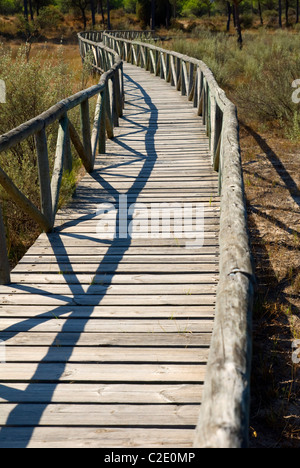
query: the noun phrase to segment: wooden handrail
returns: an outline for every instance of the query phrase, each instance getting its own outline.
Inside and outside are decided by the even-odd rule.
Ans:
[[[225,93],[218,85],[210,69],[200,60],[143,42],[129,40],[111,32],[102,32],[102,39],[105,45],[119,54],[123,60],[141,67],[167,81],[190,100],[205,124],[210,147],[212,163],[215,170],[219,172],[219,186],[221,197],[220,236],[220,274],[216,302],[216,316],[209,357],[199,420],[195,438],[195,447],[220,448],[239,448],[248,446],[251,354],[251,319],[255,280],[249,243],[239,140],[239,127],[236,107],[227,97]],[[80,50],[91,48],[102,50],[100,44],[89,42],[81,36],[79,40],[86,43]]]
[[[72,141],[87,170],[92,171],[98,141],[101,153],[105,151],[105,132],[109,138],[113,138],[113,129],[122,113],[124,99],[123,86],[123,60],[144,68],[168,82],[191,101],[205,124],[210,146],[212,164],[219,173],[221,201],[220,234],[220,277],[216,301],[216,315],[208,362],[199,421],[195,435],[195,447],[224,448],[246,447],[248,443],[251,357],[251,314],[255,280],[252,265],[248,234],[239,140],[239,128],[236,108],[217,83],[211,71],[202,61],[142,42],[132,41],[111,32],[89,32],[79,34],[80,52],[83,60],[90,52],[94,69],[103,73],[99,84],[62,101],[37,118],[0,137],[0,151],[5,151],[32,135],[35,136],[41,185],[41,201],[42,211],[38,210],[15,186],[2,169],[0,169],[0,182],[19,205],[47,231],[53,227],[64,158],[69,158],[68,136]],[[55,121],[59,121],[59,131],[54,174],[50,181],[45,128]],[[9,283],[9,273],[2,216],[0,209],[0,282]],[[68,117],[68,110],[81,105],[82,141]],[[98,94],[94,123],[92,133],[87,125],[88,113],[88,100]]]
[[[105,137],[113,138],[113,129],[122,113],[124,100],[122,82],[123,84],[123,63],[117,53],[102,44],[103,49],[101,55],[103,61],[101,70],[95,63],[96,70],[102,73],[99,83],[70,97],[59,102],[40,115],[12,130],[0,137],[0,152],[7,151],[28,138],[34,136],[36,149],[40,187],[41,210],[37,208],[15,185],[0,166],[0,184],[5,188],[6,192],[22,210],[38,223],[44,231],[49,232],[53,229],[60,191],[63,171],[72,169],[72,157],[70,145],[71,140],[87,172],[93,172],[95,157],[99,149],[101,153],[105,153]],[[5,229],[0,209],[0,284],[8,284],[10,280],[10,272],[5,239]],[[50,174],[46,128],[57,120],[59,125],[54,166],[50,180]],[[82,140],[68,116],[68,112],[80,105]],[[89,101],[93,96],[98,96],[92,132],[90,128],[89,107]],[[109,100],[109,83],[112,83],[111,90],[112,96]]]

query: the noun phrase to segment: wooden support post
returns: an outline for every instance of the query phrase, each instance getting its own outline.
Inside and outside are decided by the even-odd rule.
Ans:
[[[113,85],[115,103],[116,125],[114,126],[119,126],[119,117],[121,117],[123,113],[122,105],[121,101],[120,84],[119,77],[119,73],[118,69],[116,69],[114,74]]]
[[[179,92],[181,88],[182,77],[181,70],[182,69],[181,64],[181,60],[180,58],[176,58],[176,88]]]
[[[37,154],[38,166],[38,174],[39,176],[40,190],[41,210],[49,222],[52,227],[53,223],[52,201],[51,190],[51,184],[50,177],[49,162],[47,142],[46,132],[45,128],[35,134],[35,142]]]
[[[193,102],[193,106],[194,108],[198,108],[199,98],[200,100],[199,89],[199,81],[200,77],[198,71],[198,69],[195,76],[194,91]]]
[[[124,79],[123,62],[121,64],[120,71],[121,87],[120,86],[121,91],[122,107],[123,110],[125,105],[125,96]],[[122,114],[123,116],[123,111],[122,109]]]
[[[71,172],[73,168],[73,161],[71,147],[70,135],[69,126],[69,121],[66,115],[66,133],[65,144],[65,148],[64,153],[65,151],[64,162],[64,167],[66,171]]]
[[[9,284],[11,282],[10,277],[10,268],[7,251],[6,239],[5,228],[2,215],[2,210],[0,205],[0,284],[3,285]]]
[[[105,91],[105,95],[106,101],[105,99],[106,119],[106,126],[107,136],[109,139],[113,139],[114,137],[113,124],[112,119],[112,115],[110,101],[110,96],[108,83],[107,82]]]
[[[83,142],[83,145],[87,160],[89,161],[89,166],[93,167],[93,159],[92,152],[91,139],[90,122],[89,107],[89,103],[88,99],[81,103],[81,126]]]
[[[170,56],[167,52],[166,55],[166,81],[170,83],[171,81],[171,74],[172,74],[170,62]]]
[[[214,169],[218,171],[221,140],[222,131],[223,113],[219,107],[216,102],[215,104],[214,121],[214,134],[212,144],[212,150]]]
[[[184,96],[188,95],[187,94],[188,89],[187,86],[188,86],[187,79],[187,71],[186,64],[184,60],[182,60],[181,63],[181,82],[182,80],[181,87],[181,94]]]
[[[95,110],[94,123],[92,131],[91,143],[92,149],[92,155],[93,167],[95,160],[98,146],[98,142],[100,130],[101,107],[101,94],[99,93],[97,100],[96,106]]]
[[[73,144],[79,156],[80,157],[85,168],[89,173],[93,171],[93,167],[91,164],[91,160],[87,158],[84,147],[76,130],[71,122],[69,120],[69,127],[70,137]]]
[[[195,91],[195,87],[194,70],[194,64],[192,63],[190,63],[189,76],[188,97],[188,101],[193,101]]]
[[[100,120],[99,125],[100,123],[99,136],[99,153],[101,154],[105,154],[106,152],[106,101],[105,90],[100,93],[101,104],[100,105]]]
[[[61,183],[63,173],[66,144],[68,125],[68,119],[66,115],[59,121],[59,128],[58,132],[56,152],[53,173],[51,183],[52,203],[53,223],[58,206]]]

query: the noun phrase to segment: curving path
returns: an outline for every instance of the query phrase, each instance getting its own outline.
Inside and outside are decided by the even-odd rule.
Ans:
[[[12,285],[0,287],[0,339],[5,341],[5,363],[0,364],[0,447],[192,447],[199,413],[209,347],[214,320],[214,310],[218,277],[218,235],[219,217],[218,174],[213,171],[205,128],[192,105],[173,88],[158,77],[154,77],[142,69],[124,63],[126,101],[124,115],[115,131],[115,138],[107,143],[107,154],[97,156],[94,172],[81,180],[72,203],[57,215],[55,232],[47,235],[43,233],[11,274]],[[124,216],[124,209],[130,207],[129,216]],[[170,214],[170,228],[166,212]],[[133,226],[134,236],[129,235]]]

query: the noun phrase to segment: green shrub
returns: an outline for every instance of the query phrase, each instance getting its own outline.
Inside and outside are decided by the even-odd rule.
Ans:
[[[41,54],[29,59],[28,52],[24,46],[19,49],[15,60],[10,50],[0,47],[0,79],[4,80],[6,85],[6,104],[0,104],[0,134],[5,133],[40,114],[62,99],[73,93],[73,74],[64,61],[60,52],[57,55],[44,60]],[[0,154],[0,165],[19,188],[36,206],[40,205],[38,174],[34,138],[32,136],[9,151]],[[13,203],[2,188],[0,188],[0,199],[4,214],[5,223],[8,227],[8,244],[12,261],[19,259],[30,243],[31,237],[39,233],[39,228]],[[50,165],[52,171],[56,145],[58,123],[47,128],[48,145]],[[78,117],[73,112],[73,121],[77,125]],[[69,188],[71,179],[64,178]],[[66,191],[63,187],[64,197]]]
[[[222,33],[212,33],[197,28],[193,33],[192,37],[197,40],[189,41],[182,39],[174,40],[169,47],[182,53],[203,60],[212,70],[220,86],[226,90],[230,98],[237,104],[240,116],[245,120],[254,120],[260,123],[275,124],[284,128],[296,127],[295,116],[299,105],[294,104],[291,98],[293,90],[291,85],[294,80],[300,78],[300,64],[299,60],[300,36],[292,35],[286,31],[278,31],[273,34],[262,31],[258,36],[251,33],[244,33],[244,45],[242,51],[237,47],[236,38]]]
[[[137,4],[137,0],[124,0],[124,7],[126,12],[129,13],[134,13],[136,12]]]
[[[35,24],[37,29],[41,31],[47,29],[49,30],[57,28],[63,21],[64,17],[59,8],[52,5],[47,6],[41,9],[39,15],[35,20]]]

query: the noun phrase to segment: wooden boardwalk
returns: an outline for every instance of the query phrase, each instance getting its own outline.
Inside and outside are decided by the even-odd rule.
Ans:
[[[218,235],[219,217],[218,174],[213,171],[205,129],[191,104],[173,88],[162,80],[137,67],[124,64],[126,101],[124,115],[115,131],[115,139],[108,142],[106,155],[98,155],[94,172],[81,180],[74,200],[68,207],[57,214],[55,232],[41,235],[12,273],[12,285],[0,287],[0,337],[5,363],[0,364],[0,447],[192,447],[198,416],[213,323],[218,273]],[[127,231],[134,219],[122,219],[122,195],[127,195],[127,204],[142,203],[141,218],[172,206],[192,208],[194,222],[197,206],[204,206],[204,246],[186,246],[192,239],[194,224],[185,227],[184,235],[161,235],[161,229],[132,239],[129,235],[111,239],[101,232],[103,203],[110,203],[111,217],[108,221],[108,232],[115,232],[110,220],[115,219],[117,228]]]

